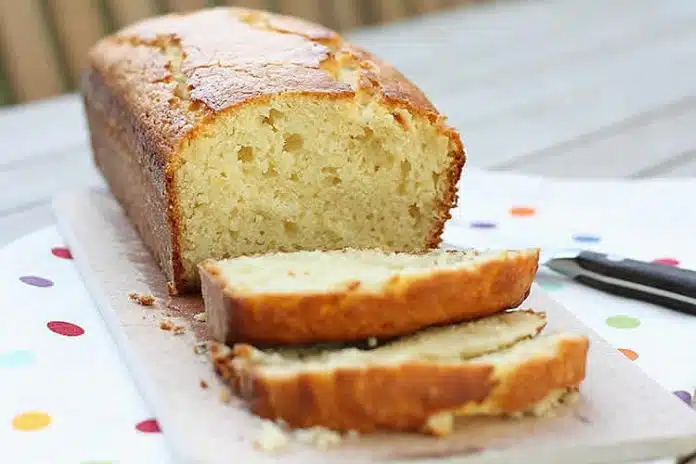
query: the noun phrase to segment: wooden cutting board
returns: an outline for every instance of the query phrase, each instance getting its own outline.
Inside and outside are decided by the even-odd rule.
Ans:
[[[373,462],[378,460],[437,459],[456,456],[466,463],[594,463],[632,461],[676,456],[696,449],[696,414],[675,396],[661,387],[536,286],[524,306],[548,312],[549,325],[546,330],[563,329],[587,335],[591,340],[586,381],[582,384],[580,398],[576,403],[560,408],[555,417],[515,419],[463,419],[458,422],[456,433],[446,439],[400,434],[382,434],[345,441],[341,446],[326,450],[295,442],[280,454],[268,454],[255,449],[254,442],[259,433],[259,421],[237,403],[225,404],[219,399],[223,386],[215,377],[205,357],[194,353],[194,345],[205,336],[205,326],[192,321],[191,315],[204,310],[198,297],[169,299],[165,279],[112,197],[106,192],[95,190],[62,196],[53,201],[60,229],[72,251],[84,280],[121,350],[141,391],[154,410],[161,427],[177,457],[184,462],[208,463],[239,462],[287,462],[308,463],[341,462]],[[155,307],[143,307],[128,300],[131,292],[154,295],[158,298]],[[186,328],[179,336],[160,328],[160,322],[169,320]],[[201,387],[201,379],[210,386],[206,389]]]

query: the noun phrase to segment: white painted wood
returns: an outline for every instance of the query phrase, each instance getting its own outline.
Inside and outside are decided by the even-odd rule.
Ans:
[[[678,157],[671,159],[645,170],[641,171],[636,174],[636,177],[695,177],[694,182],[696,182],[696,149],[680,154]]]
[[[510,64],[488,73],[488,64],[480,70],[471,72],[465,71],[450,74],[450,78],[445,77],[429,95],[458,123],[487,124],[498,115],[522,106],[561,97],[565,93],[581,88],[621,84],[623,79],[632,79],[648,65],[653,66],[668,65],[680,70],[681,60],[687,61],[696,55],[692,46],[694,39],[693,25],[696,21],[696,1],[693,15],[687,19],[664,22],[659,27],[642,31],[635,29],[624,35],[611,38],[605,33],[597,43],[588,42],[585,48],[558,50],[559,56],[549,56],[546,61],[522,60],[510,56]]]
[[[49,200],[55,195],[62,191],[74,189],[80,186],[102,185],[102,180],[93,165],[87,153],[76,151],[70,151],[66,153],[36,158],[27,162],[10,165],[7,169],[0,168],[0,185],[12,185],[12,189],[3,189],[0,195],[0,216],[6,211]],[[17,179],[22,179],[18,183]]]
[[[15,106],[5,109],[0,109],[0,135],[4,141],[9,141],[0,152],[0,166],[11,162],[20,161],[31,157],[63,152],[69,148],[85,146],[88,139],[88,134],[84,118],[81,100],[76,94],[71,94],[35,103]]]
[[[696,145],[696,131],[694,127],[696,120],[696,98],[693,104],[676,109],[667,110],[667,114],[660,113],[644,118],[640,118],[627,126],[616,129],[615,133],[601,134],[594,138],[585,138],[577,144],[570,142],[568,146],[564,146],[521,159],[506,166],[511,169],[538,174],[553,176],[612,177],[634,176],[644,172],[660,172],[656,169],[656,160],[670,159],[692,151]],[[578,174],[567,168],[581,162],[584,169]],[[691,155],[696,159],[696,152]]]
[[[626,73],[617,81],[608,81],[604,86],[580,88],[553,99],[539,101],[489,121],[461,124],[453,118],[453,123],[462,131],[473,160],[478,157],[485,158],[490,165],[507,168],[507,163],[519,165],[519,158],[559,145],[569,140],[579,139],[610,125],[619,123],[631,117],[680,100],[696,93],[696,62],[693,58],[694,45],[685,41],[663,50],[664,54],[633,70],[634,74]]]
[[[347,36],[353,41],[390,58],[397,56],[412,57],[399,65],[416,67],[424,59],[432,58],[432,46],[439,46],[458,57],[480,56],[487,50],[498,52],[504,50],[504,45],[517,44],[520,39],[547,37],[550,31],[571,28],[586,29],[586,25],[576,25],[579,19],[595,21],[611,15],[612,11],[623,4],[623,14],[630,16],[635,15],[625,6],[645,3],[651,0],[616,0],[597,9],[598,0],[585,1],[585,7],[577,8],[578,3],[573,0],[534,0],[530,1],[510,1],[500,4],[485,2],[458,10],[449,10],[434,14],[417,17],[402,22],[365,28],[359,31],[353,31]],[[419,39],[404,41],[403,35],[408,30],[408,37]],[[574,11],[571,16],[563,12],[569,8]],[[456,50],[446,47],[456,45]]]
[[[689,162],[675,166],[668,171],[661,174],[666,176],[675,177],[696,177],[696,152],[692,152],[688,154],[691,156],[691,160]]]
[[[434,85],[429,93],[454,89],[465,90],[460,86],[469,83],[468,79],[479,81],[492,77],[514,79],[520,75],[514,72],[521,66],[528,67],[559,60],[578,50],[600,51],[603,44],[612,37],[620,38],[631,34],[640,36],[646,28],[668,27],[677,19],[694,13],[696,5],[680,5],[681,0],[667,0],[656,5],[649,0],[607,2],[600,7],[593,1],[581,3],[557,0],[553,2],[511,2],[511,8],[463,10],[450,16],[436,16],[428,20],[417,21],[407,30],[411,40],[405,41],[400,34],[381,32],[356,34],[355,40],[396,65],[403,72],[422,86]],[[621,5],[620,11],[611,11]]]
[[[462,66],[459,73],[439,76],[436,67],[424,68],[438,80],[454,77],[454,79],[441,81],[440,91],[447,92],[457,88],[462,84],[468,85],[509,80],[515,81],[554,71],[556,67],[571,64],[578,61],[591,62],[608,55],[619,54],[677,29],[687,29],[696,16],[696,3],[688,8],[668,8],[669,3],[661,3],[662,7],[647,15],[645,10],[631,9],[616,17],[599,14],[602,9],[581,10],[574,14],[561,15],[560,18],[573,17],[573,21],[566,25],[556,17],[546,18],[550,24],[545,24],[539,34],[531,34],[518,38],[513,42],[496,47],[493,53],[487,53],[473,62],[469,62]],[[467,38],[468,33],[462,32],[457,41],[451,45],[459,51],[459,42]]]

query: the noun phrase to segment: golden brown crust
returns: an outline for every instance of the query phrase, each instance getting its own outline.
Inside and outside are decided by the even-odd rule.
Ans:
[[[484,400],[493,386],[493,368],[489,366],[441,366],[416,362],[400,365],[345,369],[323,372],[304,373],[282,377],[268,377],[243,362],[239,363],[231,362],[231,357],[213,357],[215,370],[229,382],[236,394],[245,400],[254,414],[267,419],[282,419],[294,428],[306,428],[314,426],[322,426],[339,431],[355,430],[361,432],[371,432],[380,428],[417,431],[422,429],[428,417],[440,411],[449,410],[471,401],[477,402]]]
[[[488,409],[487,413],[507,414],[525,410],[530,406],[546,398],[551,391],[579,385],[586,375],[586,360],[589,347],[589,341],[586,337],[576,336],[562,340],[558,347],[555,357],[539,357],[530,359],[505,375],[496,385],[487,399],[491,404]],[[478,405],[470,405],[457,409],[454,414],[465,415],[474,414],[479,409]]]
[[[448,184],[437,207],[440,219],[424,242],[425,247],[436,246],[450,210],[456,203],[456,184],[465,160],[465,153],[457,132],[444,124],[444,119],[418,88],[392,67],[367,52],[344,42],[338,34],[319,25],[293,18],[237,8],[215,8],[187,14],[172,14],[143,21],[101,40],[90,53],[90,67],[82,84],[91,127],[105,123],[123,131],[121,148],[127,151],[118,158],[131,157],[126,168],[105,160],[110,155],[102,146],[107,143],[96,139],[101,132],[97,127],[92,137],[96,160],[115,195],[121,201],[178,294],[198,290],[198,283],[186,280],[181,255],[181,226],[174,174],[179,164],[178,153],[183,145],[222,114],[279,95],[299,94],[311,98],[353,99],[364,92],[379,98],[385,104],[406,109],[414,115],[426,118],[450,139],[452,163],[448,172]],[[335,77],[329,70],[334,62],[345,60],[345,56],[355,56],[354,69],[359,84],[357,89]],[[143,190],[153,189],[149,205],[136,205],[128,200],[129,173],[153,184],[141,186]],[[165,213],[166,224],[153,224],[145,216]],[[131,172],[137,165],[143,174]]]
[[[428,420],[437,414],[447,412],[463,415],[485,411],[492,415],[523,412],[558,389],[576,387],[584,379],[588,343],[585,337],[567,337],[562,343],[559,350],[551,356],[540,356],[523,362],[500,377],[494,365],[485,363],[443,364],[412,361],[392,366],[343,367],[322,371],[267,375],[261,367],[255,367],[244,359],[245,347],[239,347],[233,352],[225,347],[215,346],[212,355],[216,372],[231,385],[236,394],[242,398],[254,414],[267,419],[282,419],[294,428],[321,426],[340,431],[354,430],[365,433],[381,429],[430,433],[436,432],[428,426]],[[467,411],[467,406],[473,406],[472,411]]]
[[[466,159],[466,155],[460,140],[457,137],[457,143],[455,143],[455,149],[449,154],[453,162],[447,172],[447,186],[438,209],[438,214],[440,221],[436,222],[427,241],[426,248],[434,248],[439,246],[442,241],[441,237],[446,221],[451,218],[451,210],[458,205],[458,184]]]
[[[119,201],[124,211],[166,275],[173,275],[172,250],[173,246],[168,208],[167,194],[159,188],[157,169],[143,169],[141,160],[130,155],[136,151],[136,138],[131,136],[124,130],[126,117],[120,110],[121,105],[114,100],[105,107],[94,102],[85,104],[95,163],[102,172],[107,173],[104,177],[112,193]],[[100,83],[96,83],[94,88],[102,88]]]
[[[240,294],[228,288],[214,261],[207,261],[200,265],[203,295],[211,336],[216,340],[231,345],[244,342],[257,345],[294,344],[358,340],[370,337],[386,338],[399,336],[430,326],[459,322],[489,315],[518,306],[528,295],[538,267],[539,250],[531,250],[526,252],[501,254],[502,257],[484,262],[472,269],[438,270],[425,277],[393,278],[380,293],[366,292],[359,286],[340,291],[312,294]]]

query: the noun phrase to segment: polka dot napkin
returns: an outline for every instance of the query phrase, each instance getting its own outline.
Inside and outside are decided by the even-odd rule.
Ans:
[[[0,326],[0,440],[2,451],[0,462],[16,464],[33,463],[50,464],[164,463],[171,462],[168,450],[157,423],[139,395],[98,312],[83,285],[73,263],[71,254],[54,228],[50,228],[24,238],[0,251],[0,308],[3,322]]]

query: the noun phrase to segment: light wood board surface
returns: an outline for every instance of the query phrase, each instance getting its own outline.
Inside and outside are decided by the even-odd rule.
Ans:
[[[252,443],[259,433],[258,421],[237,405],[223,405],[219,398],[220,386],[206,361],[192,352],[196,339],[191,328],[178,337],[159,328],[159,322],[178,315],[167,308],[165,280],[110,194],[94,189],[62,196],[54,202],[61,231],[72,251],[84,280],[120,347],[141,391],[152,406],[167,438],[183,462],[303,462],[364,462],[412,458],[440,458],[459,453],[463,462],[487,464],[510,462],[559,463],[589,463],[616,462],[674,456],[691,451],[696,440],[696,414],[681,401],[645,375],[639,368],[577,320],[571,313],[536,288],[523,306],[547,312],[550,321],[547,331],[561,329],[588,335],[591,341],[587,377],[578,402],[560,409],[555,418],[510,420],[492,419],[461,420],[453,436],[446,439],[419,436],[381,434],[345,442],[343,446],[327,451],[296,444],[280,455],[267,455],[256,450]],[[157,295],[162,299],[155,308],[145,308],[129,301],[129,292]],[[195,312],[203,308],[194,298],[186,308]],[[199,381],[204,379],[212,388],[201,389]]]

